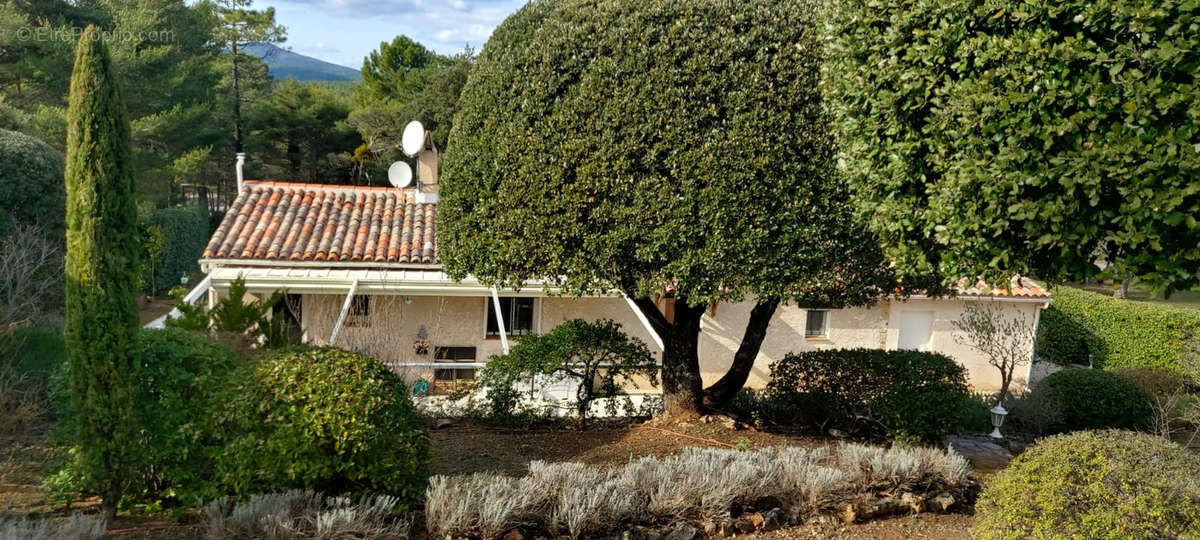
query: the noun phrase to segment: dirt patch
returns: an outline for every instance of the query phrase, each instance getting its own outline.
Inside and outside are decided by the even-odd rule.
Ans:
[[[175,300],[168,297],[166,298],[148,298],[139,307],[139,321],[142,326],[170,312],[175,307]]]
[[[745,429],[735,430],[716,423],[663,423],[654,421],[630,426],[604,427],[582,431],[555,429],[510,429],[461,424],[432,431],[433,461],[431,469],[434,474],[468,474],[478,472],[493,472],[515,476],[527,474],[529,461],[573,461],[596,465],[617,464],[645,456],[660,456],[676,454],[686,447],[716,447],[749,449],[787,445],[813,447],[828,444],[828,440],[809,437],[775,434]]]
[[[754,536],[766,540],[778,540],[807,538],[899,540],[912,539],[946,540],[969,539],[971,529],[974,525],[974,516],[961,514],[916,514],[863,523],[849,524],[821,524],[803,525]]]

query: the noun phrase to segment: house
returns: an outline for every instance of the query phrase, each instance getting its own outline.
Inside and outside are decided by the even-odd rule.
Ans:
[[[437,193],[436,166],[421,169],[426,181],[412,189],[246,181],[210,240],[199,263],[208,276],[191,297],[214,303],[240,277],[250,293],[260,295],[287,290],[286,308],[277,314],[295,318],[308,343],[335,345],[368,353],[386,362],[411,381],[421,377],[443,387],[468,378],[492,355],[504,352],[519,336],[547,331],[568,318],[613,319],[659,354],[661,342],[629,300],[618,294],[578,298],[562,296],[536,282],[518,291],[497,291],[469,278],[457,283],[440,270],[436,228]],[[968,303],[990,301],[1010,314],[1027,317],[1034,325],[1050,298],[1045,290],[1028,279],[1013,278],[1011,290],[964,284],[954,298],[884,298],[872,307],[819,310],[784,304],[775,314],[748,383],[752,388],[766,385],[770,364],[789,352],[848,347],[909,348],[942,352],[961,362],[969,371],[971,384],[978,390],[993,390],[999,387],[999,374],[976,352],[956,342],[953,324]],[[752,303],[718,304],[705,313],[699,351],[704,382],[711,383],[724,373],[742,336]],[[658,299],[668,319],[673,311],[670,298]],[[1016,376],[1028,379],[1029,371]]]

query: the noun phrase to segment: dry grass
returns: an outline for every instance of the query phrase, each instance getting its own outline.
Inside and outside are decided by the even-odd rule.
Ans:
[[[526,527],[578,538],[632,523],[664,524],[681,520],[716,520],[730,516],[736,510],[778,505],[796,519],[814,515],[870,494],[913,492],[960,491],[968,484],[969,464],[960,456],[935,449],[915,448],[880,448],[846,443],[832,449],[770,448],[755,452],[691,448],[676,456],[644,457],[616,467],[602,468],[575,463],[530,463],[530,473],[520,479],[491,474],[434,477],[427,493],[426,520],[427,530],[435,536],[467,536],[496,537],[513,528]]]
[[[23,518],[15,519],[0,518],[0,540],[88,540],[101,538],[105,531],[105,522],[99,518],[88,517],[75,513],[65,520],[45,519],[36,520]]]
[[[208,519],[208,539],[286,539],[305,538],[330,540],[339,539],[375,539],[408,538],[412,523],[407,517],[397,516],[396,509],[400,500],[390,496],[370,496],[355,502],[343,497],[327,497],[305,490],[291,490],[284,492],[254,496],[244,504],[236,504],[229,498],[218,499],[205,506],[205,513]]]

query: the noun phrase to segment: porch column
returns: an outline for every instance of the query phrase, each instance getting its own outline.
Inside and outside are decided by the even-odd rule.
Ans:
[[[630,298],[622,291],[621,294],[645,329],[650,335],[652,339],[661,351],[665,351],[665,347],[661,338],[651,325],[648,319],[645,315],[639,308],[634,301]]]
[[[503,351],[505,354],[509,354],[509,347],[506,335],[506,329],[497,288],[494,285],[491,289],[491,294],[499,332]]]
[[[338,318],[336,321],[329,340],[329,345],[334,345],[342,327],[345,319],[352,304],[352,300],[355,295],[359,282],[356,278],[352,282],[344,301]]]

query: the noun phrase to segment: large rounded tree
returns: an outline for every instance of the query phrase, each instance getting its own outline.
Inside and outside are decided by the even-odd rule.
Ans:
[[[0,180],[0,227],[0,236],[18,225],[35,225],[56,236],[61,235],[64,227],[65,191],[63,186],[64,160],[63,155],[46,143],[33,137],[17,132],[0,129]]]
[[[908,0],[880,3],[867,0],[827,0],[828,57],[823,88],[834,115],[844,173],[856,191],[855,200],[901,270],[937,271],[947,277],[981,274],[1004,280],[1012,269],[1046,278],[1085,277],[1099,271],[1097,262],[1112,264],[1119,275],[1139,277],[1171,291],[1196,285],[1200,268],[1200,70],[1200,7],[1188,0],[1065,0]]]
[[[703,408],[697,348],[701,315],[711,302],[756,299],[746,333],[728,374],[708,390],[709,400],[725,401],[744,384],[771,317],[781,300],[828,306],[868,302],[877,297],[889,273],[877,253],[858,251],[869,244],[848,219],[847,195],[832,173],[832,148],[817,87],[821,51],[808,1],[561,0],[532,2],[502,23],[486,44],[463,91],[444,166],[438,227],[446,271],[458,279],[471,273],[485,283],[514,288],[539,278],[577,295],[619,290],[634,299],[664,342],[662,381],[669,414],[693,415]],[[658,292],[676,297],[673,323],[667,320],[650,299]]]

